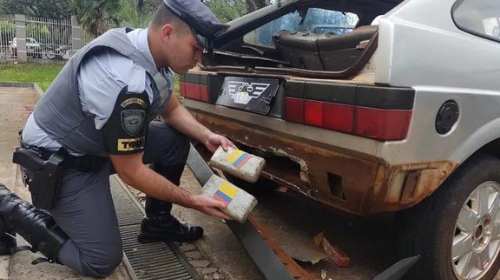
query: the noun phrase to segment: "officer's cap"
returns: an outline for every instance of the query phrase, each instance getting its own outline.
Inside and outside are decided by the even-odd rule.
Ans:
[[[190,27],[197,36],[201,44],[206,48],[206,39],[212,40],[215,37],[216,33],[228,27],[228,25],[221,23],[208,7],[199,0],[164,0],[165,5],[176,15],[189,25]]]

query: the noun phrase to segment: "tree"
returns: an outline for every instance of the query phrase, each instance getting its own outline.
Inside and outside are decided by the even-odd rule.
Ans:
[[[28,16],[32,16],[45,18],[58,19],[69,18],[71,14],[71,0],[0,0],[0,10],[5,14],[24,14]]]
[[[119,25],[121,20],[121,7],[120,0],[73,0],[73,10],[75,13],[79,22],[84,28],[89,33],[96,37],[102,34],[111,27]]]
[[[243,16],[246,12],[246,5],[244,0],[211,0],[209,1],[205,1],[205,3],[218,18],[223,22],[228,22],[239,17]]]
[[[263,0],[246,0],[247,13],[250,13],[254,11],[269,5],[269,1]]]
[[[163,1],[151,0],[136,0],[136,5],[138,14],[139,22],[147,22],[151,17],[157,9],[158,7],[162,2]]]

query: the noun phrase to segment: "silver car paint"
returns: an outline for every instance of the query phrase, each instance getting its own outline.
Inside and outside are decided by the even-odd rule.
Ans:
[[[369,63],[362,72],[364,77],[372,77],[369,72],[373,71],[374,80],[361,82],[368,84],[375,82],[376,84],[414,88],[416,92],[412,118],[407,138],[402,141],[382,142],[314,127],[292,123],[277,119],[186,99],[185,104],[189,107],[247,123],[253,126],[277,131],[293,136],[323,143],[335,149],[365,158],[370,158],[392,165],[438,161],[449,161],[461,163],[482,146],[500,137],[500,44],[462,31],[452,21],[452,7],[456,0],[407,0],[379,19],[379,41],[378,48]],[[454,128],[447,135],[439,135],[435,128],[435,119],[440,106],[448,100],[455,100],[460,106],[460,117]]]
[[[407,0],[387,14],[380,18],[379,29],[380,36],[377,54],[373,59],[375,66],[375,83],[416,88],[416,94],[412,120],[407,140],[400,142],[390,142],[379,145],[376,155],[391,164],[448,160],[461,163],[482,146],[500,137],[500,43],[485,39],[465,32],[459,29],[452,20],[452,7],[456,0]],[[448,100],[455,100],[460,106],[460,118],[454,129],[446,135],[438,135],[434,126],[436,114],[442,104]]]

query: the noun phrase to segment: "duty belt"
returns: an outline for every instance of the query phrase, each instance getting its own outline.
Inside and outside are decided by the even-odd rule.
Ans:
[[[88,155],[76,156],[69,154],[64,148],[60,148],[64,150],[63,153],[65,154],[64,159],[63,165],[65,169],[73,169],[77,170],[81,172],[96,172],[100,170],[105,164],[109,160],[106,158]],[[47,160],[55,153],[59,153],[62,151],[60,150],[56,152],[40,147],[29,145],[25,143],[21,140],[21,147],[37,152],[41,159]]]

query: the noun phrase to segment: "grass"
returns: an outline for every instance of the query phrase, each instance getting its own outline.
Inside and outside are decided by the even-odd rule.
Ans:
[[[30,63],[26,64],[16,64],[18,65],[10,64],[0,65],[0,82],[15,82],[36,83],[45,91],[53,80],[57,75],[64,65],[60,64],[39,64]]]
[[[26,64],[16,64],[18,65],[10,64],[0,65],[0,82],[14,82],[37,83],[41,87],[43,91],[47,91],[46,90],[57,75],[64,65],[60,64],[39,64],[30,63]],[[174,93],[179,93],[179,76],[175,75]]]

